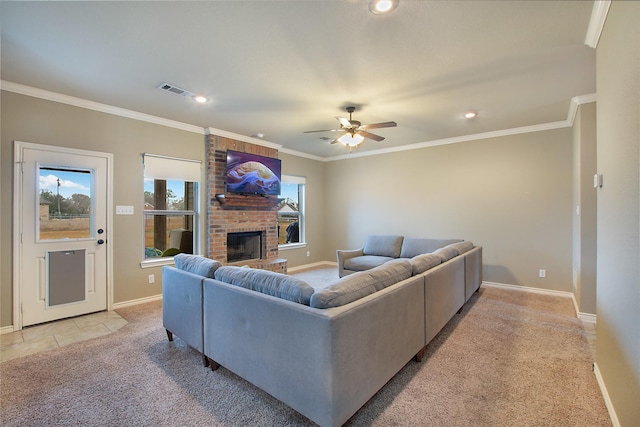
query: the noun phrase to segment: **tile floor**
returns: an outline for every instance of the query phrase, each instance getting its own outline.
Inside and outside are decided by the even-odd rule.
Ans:
[[[0,362],[6,361],[27,355],[50,350],[74,343],[106,335],[116,331],[128,323],[115,311],[105,311],[43,324],[27,327],[20,331],[0,335]]]

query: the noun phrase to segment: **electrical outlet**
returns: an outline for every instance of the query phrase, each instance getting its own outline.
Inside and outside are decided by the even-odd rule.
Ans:
[[[310,251],[307,251],[307,257],[310,257],[311,253]]]
[[[539,277],[542,278],[546,278],[546,270],[544,269],[540,269],[539,272]]]
[[[155,283],[155,276],[154,274],[150,274],[148,277],[148,283],[151,284]]]

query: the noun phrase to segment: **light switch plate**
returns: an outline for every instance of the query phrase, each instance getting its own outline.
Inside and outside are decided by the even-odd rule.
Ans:
[[[132,206],[121,206],[117,205],[116,208],[116,215],[133,215],[134,213],[134,207]]]

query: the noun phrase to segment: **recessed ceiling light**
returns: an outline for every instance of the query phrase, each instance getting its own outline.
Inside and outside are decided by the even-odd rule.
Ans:
[[[369,3],[369,9],[372,13],[377,14],[386,14],[391,12],[398,7],[399,0],[371,0]]]
[[[475,118],[477,115],[477,113],[473,112],[468,112],[463,116],[466,116],[464,117],[468,119]]]
[[[255,138],[260,138],[260,139],[264,138],[264,134],[262,133],[256,133],[251,136]]]
[[[208,102],[208,98],[204,96],[200,95],[196,95],[198,96],[194,96],[193,99],[198,103],[204,103]]]

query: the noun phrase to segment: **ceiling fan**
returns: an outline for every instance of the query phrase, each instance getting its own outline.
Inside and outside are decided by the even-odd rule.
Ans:
[[[371,124],[363,124],[359,121],[352,119],[352,113],[357,109],[353,106],[349,106],[344,109],[349,113],[349,119],[341,117],[335,117],[340,123],[341,129],[333,129],[306,131],[303,133],[324,132],[343,132],[342,135],[332,140],[331,144],[339,142],[351,148],[356,147],[366,138],[379,142],[385,139],[384,137],[368,132],[368,129],[384,128],[389,127],[396,127],[397,123],[393,121]]]

